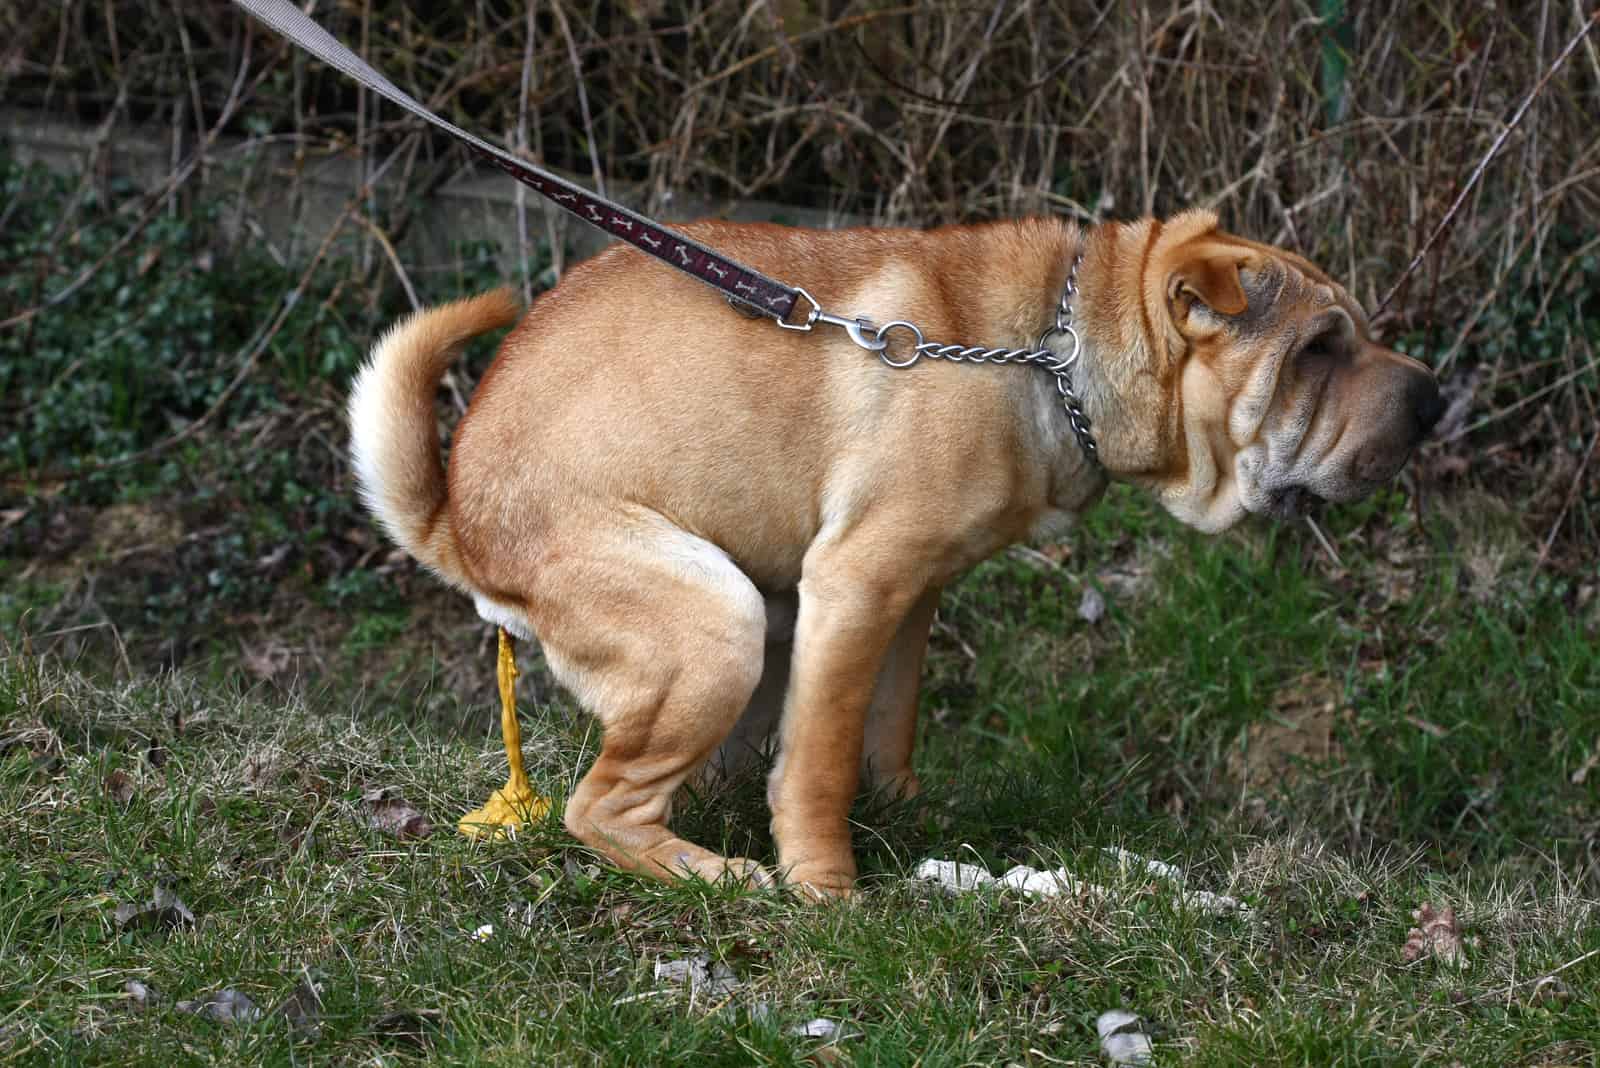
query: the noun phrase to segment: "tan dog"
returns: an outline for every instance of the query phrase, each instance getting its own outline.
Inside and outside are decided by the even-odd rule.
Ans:
[[[1439,415],[1441,400],[1428,369],[1371,341],[1363,311],[1339,285],[1297,255],[1222,233],[1213,214],[1196,210],[1169,220],[1080,228],[1050,219],[936,229],[814,231],[708,222],[684,228],[694,238],[767,274],[803,284],[830,312],[917,323],[929,340],[1028,347],[1050,325],[1071,264],[1081,254],[1073,316],[1084,346],[1074,379],[1092,423],[1103,471],[1080,452],[1048,374],[1032,368],[922,362],[892,370],[834,328],[794,334],[733,313],[715,293],[619,244],[570,271],[505,340],[457,432],[446,475],[434,422],[435,387],[461,341],[518,319],[514,300],[499,292],[417,313],[387,333],[359,378],[351,402],[355,464],[367,503],[400,545],[474,599],[483,618],[542,643],[551,670],[604,725],[603,749],[564,810],[570,832],[620,866],[660,876],[767,878],[752,860],[725,858],[675,836],[667,826],[674,792],[729,739],[727,762],[776,727],[778,746],[768,792],[781,875],[817,894],[847,894],[856,871],[846,817],[862,779],[909,795],[919,673],[940,588],[1004,545],[1056,527],[1100,497],[1109,476],[1146,487],[1182,522],[1217,532],[1249,513],[1290,515],[1305,496],[1350,501],[1393,476]]]

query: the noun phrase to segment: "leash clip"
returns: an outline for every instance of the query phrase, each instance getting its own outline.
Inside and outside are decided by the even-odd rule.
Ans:
[[[795,287],[797,294],[812,306],[802,323],[792,324],[779,319],[775,321],[780,328],[793,331],[810,332],[818,322],[844,328],[852,341],[866,351],[878,353],[886,349],[888,342],[882,336],[883,331],[865,317],[848,318],[825,312],[818,301],[802,287]],[[872,332],[877,336],[867,336]]]

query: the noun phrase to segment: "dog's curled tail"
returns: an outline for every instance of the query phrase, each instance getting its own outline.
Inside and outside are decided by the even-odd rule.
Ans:
[[[446,506],[447,486],[434,407],[437,384],[463,344],[476,335],[514,323],[521,315],[521,306],[509,290],[503,289],[413,313],[387,330],[354,380],[348,404],[353,466],[363,502],[393,540],[421,562],[457,586],[465,582]]]

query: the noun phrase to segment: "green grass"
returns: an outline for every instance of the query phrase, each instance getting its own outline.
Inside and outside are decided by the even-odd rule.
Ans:
[[[1513,555],[1488,590],[1461,564],[1496,536],[1473,509],[1438,508],[1421,528],[1389,498],[1330,517],[1347,566],[1334,569],[1299,529],[1263,527],[1213,541],[1177,532],[1132,494],[1115,494],[1074,541],[1063,569],[1003,556],[951,591],[936,628],[919,761],[928,792],[908,805],[865,797],[857,810],[863,893],[849,905],[818,909],[778,894],[647,883],[602,869],[551,820],[514,843],[469,845],[449,825],[498,782],[496,745],[475,732],[428,726],[420,706],[354,704],[331,691],[299,700],[166,678],[109,687],[12,651],[0,681],[0,1056],[31,1063],[406,1061],[578,1064],[815,1064],[822,1041],[790,1033],[815,1016],[838,1020],[857,1034],[825,1053],[858,1064],[1101,1063],[1092,1023],[1100,1012],[1123,1006],[1142,1015],[1163,1064],[1593,1064],[1600,1060],[1600,876],[1594,867],[1600,774],[1571,781],[1597,743],[1596,618],[1572,612]],[[953,899],[912,885],[905,876],[925,856],[1066,867],[1111,889],[1107,897],[1037,902],[996,891]],[[535,784],[562,797],[595,744],[591,725],[560,698],[523,711]],[[771,856],[757,779],[683,803],[678,825],[701,842]],[[233,987],[270,1010],[310,974],[322,988],[321,1031],[297,1036],[278,1015],[233,1027],[173,1011],[173,1002]],[[1255,907],[1251,918],[1208,916],[1180,907],[1158,881],[1116,872],[1101,850],[1115,845],[1179,864],[1194,887],[1235,894]],[[1425,900],[1456,907],[1471,966],[1401,959],[1411,912]],[[364,791],[389,786],[432,818],[432,836],[401,842],[367,826]],[[741,985],[719,998],[656,983],[654,964],[704,953],[730,967]],[[146,901],[158,885],[174,889],[198,919],[172,931],[119,929],[114,906]],[[1333,738],[1324,756],[1275,756],[1264,779],[1242,770],[1240,751],[1313,722]],[[1083,581],[1105,586],[1110,612],[1092,627],[1075,614]],[[122,992],[130,978],[154,988],[162,1002],[139,1012]],[[389,1034],[399,1012],[426,1033],[421,1045]],[[377,642],[391,635],[369,622],[350,631]],[[131,798],[106,790],[125,776]]]
[[[910,804],[863,797],[855,813],[863,892],[850,905],[819,909],[776,895],[647,883],[602,869],[559,828],[559,803],[595,749],[596,733],[530,652],[521,684],[531,772],[558,812],[517,842],[471,846],[449,828],[500,781],[490,642],[468,604],[390,553],[359,511],[345,467],[340,390],[368,335],[400,309],[394,287],[337,256],[310,284],[272,349],[207,430],[146,462],[58,484],[39,475],[154,445],[212,405],[293,275],[245,252],[203,269],[212,234],[203,209],[153,228],[137,256],[112,259],[75,300],[0,338],[7,421],[0,442],[0,770],[0,1061],[23,1063],[622,1063],[1099,1064],[1094,1017],[1122,1006],[1143,1016],[1162,1064],[1600,1064],[1600,586],[1584,493],[1546,567],[1537,558],[1572,477],[1556,460],[1479,464],[1467,476],[1427,474],[1459,456],[1432,445],[1413,469],[1435,504],[1419,515],[1398,488],[1324,517],[1337,565],[1304,527],[1257,524],[1217,540],[1182,531],[1136,493],[1115,490],[1064,545],[1000,556],[948,591],[932,638],[917,762],[927,793]],[[32,269],[0,276],[0,305],[16,311],[76,275],[120,233],[131,192],[114,186],[74,210],[75,242],[53,241],[64,186],[0,160],[0,179],[16,198],[0,251]],[[1071,869],[1109,894],[1047,903],[995,892],[949,899],[906,880],[926,856]],[[723,852],[772,858],[761,781],[754,777],[679,804],[680,831]],[[1210,917],[1177,907],[1169,887],[1112,870],[1108,846],[1179,864],[1194,887],[1243,897],[1253,917]],[[1456,908],[1471,967],[1402,959],[1412,911],[1426,901]],[[1525,302],[1497,309],[1547,357],[1589,320],[1576,293],[1545,316]],[[390,787],[433,820],[433,834],[402,842],[368,826],[367,791]],[[654,965],[703,954],[729,967],[741,985],[724,997],[658,984]],[[243,991],[270,1014],[246,1027],[220,1024],[173,1008],[224,988]],[[178,893],[197,920],[170,930],[119,924],[116,906],[147,902],[158,887]],[[321,988],[320,1030],[298,1034],[270,1012],[310,976]],[[498,279],[481,247],[422,299],[458,295]],[[792,1030],[817,1016],[843,1022],[854,1035],[829,1048]],[[1453,448],[1492,453],[1500,424]],[[1085,588],[1104,597],[1103,619],[1079,618]],[[124,991],[132,980],[160,994],[142,1011]],[[462,362],[463,389],[483,365],[486,348]]]

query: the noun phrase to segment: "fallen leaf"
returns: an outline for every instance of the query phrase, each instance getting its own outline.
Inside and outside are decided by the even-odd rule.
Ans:
[[[132,780],[124,770],[114,769],[104,778],[103,787],[106,795],[119,804],[125,806],[131,802],[135,792]]]
[[[314,1039],[320,1034],[320,1014],[321,1002],[317,986],[307,974],[276,1011],[286,1019],[292,1032],[299,1038]]]
[[[379,788],[363,793],[363,799],[368,806],[368,825],[378,831],[403,839],[429,837],[433,831],[431,823],[423,813],[395,794],[392,788]]]
[[[154,1007],[159,1001],[159,995],[144,983],[137,980],[129,980],[124,985],[123,990],[125,995],[128,999],[131,1007],[137,1011],[144,1011]]]
[[[193,926],[196,917],[177,895],[164,887],[157,887],[149,903],[142,905],[126,903],[117,906],[114,912],[114,918],[119,928],[146,927],[173,929],[182,926]]]
[[[1404,720],[1410,725],[1436,739],[1448,738],[1449,730],[1439,725],[1415,715],[1406,715]]]
[[[839,1043],[861,1037],[861,1032],[839,1022],[825,1018],[816,1018],[790,1028],[787,1033],[797,1037],[821,1039],[823,1043],[809,1052],[806,1057],[808,1063],[820,1065],[831,1065],[849,1063],[839,1047]]]
[[[836,1044],[828,1043],[811,1050],[805,1058],[806,1063],[827,1068],[837,1065],[846,1065],[850,1063],[845,1054]]]
[[[426,1009],[422,1010],[399,1010],[388,1013],[373,1021],[368,1030],[373,1037],[384,1040],[408,1043],[420,1049],[428,1048],[435,1040],[441,1027],[442,1015],[439,1010]]]
[[[198,1015],[219,1023],[232,1024],[248,1024],[261,1018],[263,1014],[259,1007],[246,995],[229,987],[216,992],[203,1000],[179,1001],[175,1007],[179,1012]]]
[[[1413,962],[1425,956],[1432,956],[1456,967],[1464,967],[1468,964],[1460,928],[1453,907],[1447,906],[1441,911],[1436,911],[1430,902],[1425,902],[1411,914],[1419,926],[1409,928],[1402,952],[1405,961]]]
[[[1036,550],[1053,565],[1060,566],[1073,555],[1073,548],[1070,542],[1054,542],[1039,546]]]

